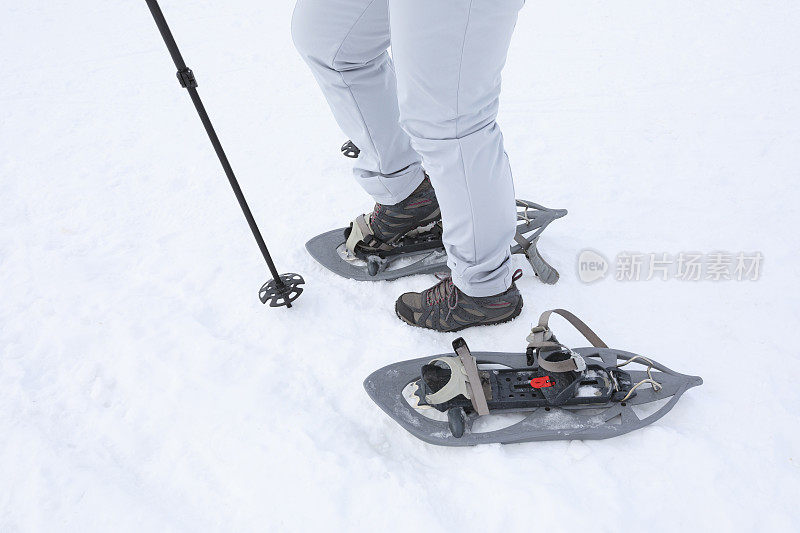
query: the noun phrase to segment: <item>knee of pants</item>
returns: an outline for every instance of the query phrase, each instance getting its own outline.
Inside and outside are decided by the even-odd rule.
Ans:
[[[468,108],[457,111],[452,107],[424,101],[408,102],[401,106],[400,119],[401,125],[411,138],[423,140],[453,140],[467,137],[477,132],[494,126],[498,110],[498,100],[495,98],[487,103],[482,103],[478,105],[462,106]]]
[[[336,51],[336,46],[324,37],[327,33],[325,26],[325,20],[320,10],[319,3],[313,0],[297,0],[291,22],[291,34],[295,48],[306,62],[320,64],[333,70]]]
[[[331,7],[328,0],[297,0],[292,18],[291,33],[295,47],[306,62],[313,67],[321,67],[338,72],[342,72],[366,67],[386,56],[385,52],[389,45],[388,28],[386,35],[376,32],[361,32],[342,24],[340,18],[330,16]],[[368,23],[363,18],[356,22]]]

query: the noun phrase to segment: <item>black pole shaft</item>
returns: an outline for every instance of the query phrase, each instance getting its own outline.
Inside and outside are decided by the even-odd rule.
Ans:
[[[280,288],[284,286],[284,282],[280,277],[263,238],[233,171],[199,95],[196,82],[191,71],[186,65],[164,17],[157,0],[145,0],[149,8],[178,71],[178,77],[182,84],[188,91],[232,188],[247,221],[276,284]]]

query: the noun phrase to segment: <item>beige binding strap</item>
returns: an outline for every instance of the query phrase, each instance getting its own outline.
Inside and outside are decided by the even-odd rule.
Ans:
[[[438,391],[435,393],[425,395],[425,399],[428,404],[435,405],[444,403],[462,394],[466,399],[471,399],[471,393],[467,383],[467,373],[465,368],[459,357],[448,356],[434,359],[428,364],[432,364],[438,361],[446,365],[450,370],[451,376],[448,382]]]
[[[540,355],[538,358],[538,365],[546,371],[554,373],[561,373],[573,371],[581,371],[586,368],[585,361],[576,354],[571,354],[570,358],[562,361],[549,361]]]
[[[372,236],[373,232],[369,224],[366,219],[366,215],[362,214],[354,220],[351,226],[351,230],[346,242],[346,247],[350,254],[354,254],[355,247],[360,242],[364,241],[368,236]]]
[[[467,386],[470,392],[470,399],[474,409],[481,416],[489,414],[488,405],[477,368],[476,360],[472,355],[465,341],[461,337],[453,342],[453,346],[463,365],[467,376]]]
[[[373,251],[388,251],[392,249],[393,245],[381,241],[375,237],[374,232],[370,225],[367,215],[360,215],[351,224],[349,233],[345,245],[348,252],[351,256],[355,255],[356,246],[361,244],[369,248]]]
[[[576,316],[567,310],[561,309],[555,309],[543,312],[536,327],[532,328],[531,333],[527,338],[529,347],[538,350],[542,348],[560,348],[565,347],[561,343],[552,341],[552,333],[549,328],[548,324],[550,316],[554,313],[563,317],[595,347],[604,348],[609,348],[592,329]],[[539,366],[550,372],[565,372],[585,369],[585,363],[581,357],[576,354],[563,361],[548,361],[539,354],[538,359]]]

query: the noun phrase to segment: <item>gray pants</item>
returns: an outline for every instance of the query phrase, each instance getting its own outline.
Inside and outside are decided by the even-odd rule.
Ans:
[[[354,167],[355,178],[378,203],[392,205],[405,199],[424,179],[422,164],[429,174],[440,204],[444,230],[443,239],[455,285],[470,296],[488,296],[504,292],[511,284],[512,270],[509,249],[516,228],[515,196],[510,167],[496,119],[501,87],[501,74],[518,13],[525,0],[297,0],[292,26],[293,41],[320,85],[341,129],[363,150]],[[386,51],[391,44],[392,58]]]

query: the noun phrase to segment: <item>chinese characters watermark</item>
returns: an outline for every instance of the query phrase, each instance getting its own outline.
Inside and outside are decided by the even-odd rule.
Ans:
[[[607,259],[599,252],[586,249],[578,255],[578,269],[579,279],[588,284],[605,278],[611,271],[616,281],[644,281],[657,280],[666,281],[670,280],[687,281],[757,281],[761,276],[764,258],[762,252],[742,252],[734,253],[719,251],[707,253],[691,252],[681,252],[674,254],[663,252],[655,253],[621,252],[615,257],[613,268]]]

